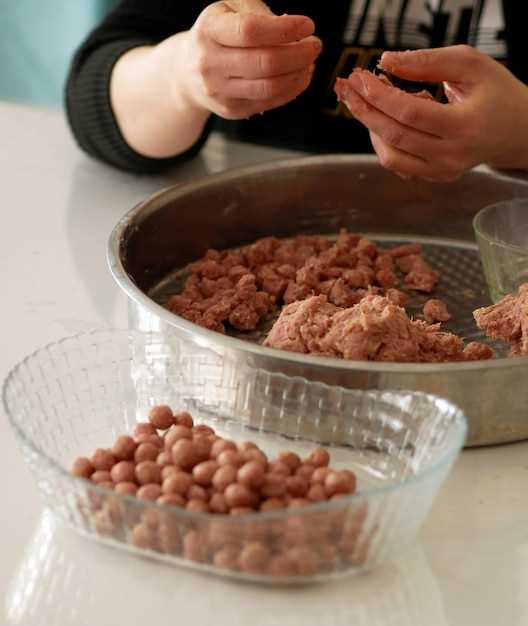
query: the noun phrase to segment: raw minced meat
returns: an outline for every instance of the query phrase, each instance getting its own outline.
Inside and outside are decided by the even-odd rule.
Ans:
[[[406,275],[404,281],[405,285],[413,290],[422,291],[430,293],[436,285],[439,279],[439,273],[430,266],[420,254],[411,254],[397,257],[396,264],[400,270]]]
[[[409,300],[409,297],[406,293],[394,288],[391,288],[386,291],[385,295],[391,303],[397,305],[401,307],[405,307]]]
[[[441,331],[435,322],[448,321],[449,313],[443,302],[433,298],[424,305],[424,321],[411,320],[403,309],[410,297],[398,287],[427,292],[433,291],[440,276],[425,260],[420,244],[403,244],[386,250],[364,236],[342,230],[334,242],[322,236],[302,235],[288,240],[266,237],[240,249],[223,251],[209,250],[201,260],[189,266],[190,274],[181,293],[170,297],[167,304],[171,311],[207,328],[220,332],[233,328],[242,331],[253,331],[267,317],[283,309],[264,345],[290,350],[357,359],[411,362],[433,362],[479,360],[493,356],[491,348],[476,341],[466,345],[455,335]],[[510,295],[499,304],[474,312],[478,325],[492,337],[510,341],[514,355],[528,354],[528,285],[524,285],[516,297]]]
[[[355,74],[360,76],[369,75],[392,89],[403,91],[391,83],[388,77],[384,74],[376,74],[362,68],[355,68],[349,76],[348,78],[337,77],[334,87],[334,90],[340,102],[346,103],[347,107],[352,93],[355,98],[358,95],[356,89],[350,84],[349,79]],[[433,96],[426,90],[422,90],[417,92],[405,92],[419,98],[432,100]]]
[[[471,361],[474,360],[484,360],[492,358],[494,353],[491,347],[483,343],[479,342],[470,342],[465,346],[464,352],[465,360]]]
[[[325,295],[313,296],[286,306],[264,342],[265,346],[289,351],[350,359],[392,362],[442,362],[474,360],[491,356],[488,347],[475,343],[465,347],[463,340],[453,334],[440,331],[438,326],[410,319],[403,308],[394,304],[386,297],[368,294],[357,304],[348,308],[338,307],[329,302]]]
[[[429,299],[424,305],[423,310],[424,318],[428,323],[441,322],[447,322],[451,317],[447,307],[446,303],[439,299]]]
[[[168,299],[168,308],[175,313],[207,328],[223,332],[230,326],[239,330],[254,330],[266,316],[278,307],[315,295],[325,295],[330,303],[343,308],[347,308],[359,303],[364,296],[384,293],[397,304],[404,306],[407,296],[397,289],[403,279],[398,269],[410,262],[409,271],[414,271],[417,276],[412,280],[405,278],[410,288],[422,289],[424,284],[434,282],[433,271],[421,256],[421,246],[409,243],[386,251],[364,236],[342,230],[334,242],[322,236],[303,235],[287,240],[267,237],[236,250],[209,250],[203,259],[189,266],[190,274],[182,292]]]
[[[255,329],[260,321],[272,308],[275,300],[268,293],[258,290],[255,283],[255,276],[249,273],[240,277],[236,282],[226,277],[221,277],[216,280],[216,289],[207,282],[207,289],[203,285],[203,281],[211,281],[213,279],[203,279],[196,285],[196,281],[192,281],[182,294],[173,296],[168,300],[168,306],[171,311],[206,328],[220,332],[225,332],[225,323],[229,323],[232,327],[240,330],[247,331]],[[222,286],[217,285],[222,280]]]
[[[502,340],[511,344],[511,356],[528,356],[528,282],[519,287],[518,293],[507,295],[494,305],[477,309],[473,314],[478,327],[486,333],[490,338]]]

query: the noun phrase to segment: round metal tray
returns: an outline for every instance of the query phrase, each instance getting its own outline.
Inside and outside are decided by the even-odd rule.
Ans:
[[[231,248],[268,236],[286,237],[302,233],[334,235],[341,227],[368,234],[381,242],[423,241],[426,255],[443,275],[436,294],[448,301],[454,317],[449,328],[470,340],[482,338],[472,320],[473,309],[490,303],[480,265],[471,224],[473,215],[484,206],[510,197],[528,196],[528,184],[521,180],[496,175],[486,170],[473,171],[454,183],[438,185],[421,182],[406,183],[379,166],[373,157],[332,155],[288,160],[247,167],[161,191],[132,209],[116,226],[110,238],[108,254],[112,274],[129,297],[131,328],[164,332],[169,347],[172,335],[184,340],[188,347],[185,360],[200,386],[225,387],[227,370],[233,394],[237,392],[237,381],[256,369],[275,371],[350,388],[419,390],[447,397],[461,407],[469,419],[468,447],[528,439],[528,358],[505,359],[506,350],[496,343],[497,358],[483,362],[436,364],[404,364],[348,361],[290,353],[261,347],[258,334],[245,339],[213,333],[172,314],[161,305],[165,295],[181,278],[181,268],[201,257],[208,248]],[[213,367],[208,357],[206,371],[202,366],[204,352],[217,354],[218,363],[230,363],[230,368]]]

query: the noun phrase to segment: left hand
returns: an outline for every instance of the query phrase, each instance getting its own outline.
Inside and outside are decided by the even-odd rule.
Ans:
[[[354,72],[346,82],[344,99],[352,114],[368,128],[373,146],[383,166],[405,178],[418,177],[433,181],[444,182],[455,180],[469,169],[483,162],[495,167],[524,169],[528,167],[528,88],[514,77],[506,68],[486,55],[469,46],[462,45],[435,49],[400,52],[384,52],[379,67],[403,79],[432,82],[443,82],[448,101],[445,105],[433,100],[420,98],[385,84],[375,76],[366,72]]]

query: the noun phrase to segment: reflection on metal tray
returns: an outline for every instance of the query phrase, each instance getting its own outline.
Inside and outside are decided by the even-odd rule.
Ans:
[[[423,306],[428,299],[433,297],[442,299],[447,305],[452,317],[450,321],[442,325],[443,329],[455,333],[467,341],[480,341],[492,346],[495,351],[495,357],[506,357],[510,348],[506,344],[488,339],[476,325],[473,316],[473,311],[480,307],[490,305],[490,301],[482,269],[477,246],[446,239],[424,238],[402,239],[387,235],[367,233],[368,237],[374,240],[382,247],[390,247],[405,243],[422,243],[425,258],[440,274],[440,280],[432,294],[425,294],[399,287],[411,297],[406,309],[410,316],[419,319],[422,315]],[[189,272],[184,268],[171,273],[158,284],[152,286],[148,293],[149,297],[164,306],[171,295],[181,292]],[[227,330],[228,335],[261,345],[279,314],[277,310],[274,315],[265,319],[256,330],[249,332],[238,331],[232,328]]]
[[[472,218],[482,207],[508,198],[528,196],[528,182],[496,175],[486,170],[473,171],[453,183],[441,185],[421,181],[405,182],[379,166],[375,158],[346,155],[329,155],[266,163],[230,171],[161,191],[133,208],[114,229],[109,242],[109,264],[116,281],[129,297],[131,328],[163,332],[169,348],[174,338],[185,341],[188,347],[185,357],[197,383],[216,397],[227,381],[218,382],[219,371],[230,378],[228,387],[236,391],[238,382],[256,370],[281,373],[356,389],[412,389],[446,397],[463,409],[469,420],[467,445],[472,446],[528,439],[528,358],[497,358],[481,362],[434,364],[381,363],[350,361],[273,350],[240,338],[208,331],[169,312],[149,296],[168,278],[173,281],[175,271],[202,257],[208,248],[225,249],[245,245],[265,236],[290,237],[302,233],[332,236],[342,228],[371,235],[372,239],[390,241],[424,241],[428,259],[443,275],[436,294],[446,299],[453,315],[451,328],[469,340],[480,339],[471,315],[473,309],[489,302],[482,278],[472,227]],[[218,367],[210,366],[210,353],[216,355]]]

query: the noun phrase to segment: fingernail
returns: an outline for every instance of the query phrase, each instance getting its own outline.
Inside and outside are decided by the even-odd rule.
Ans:
[[[390,71],[402,59],[402,55],[406,52],[386,51],[382,55],[378,64],[379,68]]]
[[[353,90],[349,89],[344,95],[343,101],[351,113],[353,114],[358,111],[359,111],[360,107],[361,99]]]
[[[314,25],[312,21],[306,18],[298,29],[297,34],[298,39],[303,39],[313,34],[314,30]]]
[[[358,72],[355,72],[350,76],[349,80],[354,88],[363,95],[368,95],[368,87],[362,75]]]
[[[317,38],[316,38],[314,42],[313,41],[313,46],[315,50],[315,51],[320,52],[318,51],[322,50],[323,45],[321,40]]]

